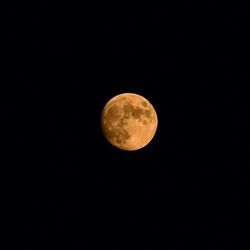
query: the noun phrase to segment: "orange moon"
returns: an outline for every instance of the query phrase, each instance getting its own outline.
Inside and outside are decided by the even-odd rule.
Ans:
[[[101,122],[103,133],[107,140],[114,146],[122,150],[131,151],[140,149],[147,145],[153,138],[156,132],[158,124],[158,120],[156,112],[154,108],[150,102],[145,98],[137,94],[131,93],[124,93],[116,96],[110,99],[106,104],[102,112],[101,118]]]

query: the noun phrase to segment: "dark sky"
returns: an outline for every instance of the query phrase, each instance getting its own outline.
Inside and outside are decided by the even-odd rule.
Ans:
[[[197,246],[201,249],[249,249],[249,243],[244,226],[248,226],[245,217],[250,206],[247,190],[249,180],[246,157],[249,152],[248,129],[249,116],[247,106],[249,95],[246,90],[249,79],[246,61],[248,7],[241,1],[225,7],[212,2],[202,5],[189,2],[156,7],[144,4],[140,6],[97,3],[91,6],[69,3],[52,4],[48,1],[37,1],[32,5],[14,5],[9,7],[7,23],[8,31],[9,74],[6,92],[2,92],[2,112],[1,121],[8,137],[6,148],[12,150],[9,163],[13,178],[19,180],[12,185],[18,194],[15,203],[23,249],[45,249],[49,246],[70,249],[130,249],[132,245],[138,249],[185,249]],[[153,104],[158,114],[159,126],[155,137],[148,146],[139,151],[126,152],[113,148],[103,136],[100,125],[100,114],[106,102],[115,95],[124,92],[132,92],[143,95]]]

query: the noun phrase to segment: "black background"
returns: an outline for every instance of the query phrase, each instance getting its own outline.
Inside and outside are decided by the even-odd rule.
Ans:
[[[250,205],[248,192],[247,157],[249,152],[248,131],[247,89],[248,75],[246,50],[247,44],[247,24],[248,7],[241,1],[223,6],[210,2],[199,6],[191,1],[163,6],[116,4],[98,3],[90,5],[77,3],[53,3],[49,1],[37,1],[31,4],[11,5],[7,11],[9,74],[6,91],[2,91],[2,123],[6,126],[3,131],[7,135],[6,148],[11,151],[8,164],[14,178],[12,186],[18,197],[14,200],[21,247],[36,249],[58,248],[77,249],[129,249],[133,247],[140,249],[185,249],[197,246],[201,249],[249,249],[246,215]],[[145,96],[154,106],[158,114],[159,124],[156,136],[149,145],[140,151],[124,152],[114,148],[103,137],[100,125],[100,114],[106,102],[115,95],[124,92],[133,92]]]

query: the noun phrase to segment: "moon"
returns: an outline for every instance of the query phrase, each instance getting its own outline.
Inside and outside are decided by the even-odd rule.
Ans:
[[[156,132],[158,124],[158,120],[156,112],[154,108],[150,102],[144,97],[134,93],[124,93],[116,96],[112,98],[108,101],[103,109],[101,117],[101,124],[103,133],[107,140],[114,146],[122,150],[131,151],[137,150],[142,148],[146,146],[153,138]]]

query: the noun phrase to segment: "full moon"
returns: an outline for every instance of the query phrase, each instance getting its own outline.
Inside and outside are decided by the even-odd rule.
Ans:
[[[131,151],[140,149],[147,145],[153,138],[156,132],[158,121],[157,115],[155,110],[151,103],[146,99],[138,94],[130,93],[124,93],[116,96],[110,99],[106,104],[102,112],[101,122],[103,133],[107,140],[114,146],[122,150]]]

